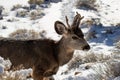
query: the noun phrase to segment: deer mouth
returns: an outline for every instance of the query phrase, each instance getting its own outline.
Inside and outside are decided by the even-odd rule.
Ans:
[[[86,51],[90,50],[90,46],[88,45],[87,45],[83,47],[83,50],[87,50]]]

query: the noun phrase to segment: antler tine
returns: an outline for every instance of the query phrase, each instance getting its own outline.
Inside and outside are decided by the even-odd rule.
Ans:
[[[80,17],[82,16],[77,12],[75,13],[78,15],[75,16],[72,24],[72,27],[75,28],[79,27],[80,22],[84,17],[85,16]]]
[[[84,16],[80,17],[82,16],[77,12],[76,13],[78,16],[79,14],[80,20],[84,18]]]
[[[76,12],[77,15],[80,13]]]
[[[69,28],[70,28],[70,25],[68,21],[68,17],[66,16],[65,15],[66,21],[66,22]]]

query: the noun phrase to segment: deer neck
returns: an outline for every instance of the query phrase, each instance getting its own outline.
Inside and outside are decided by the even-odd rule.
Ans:
[[[61,66],[69,62],[73,56],[74,50],[68,47],[62,39],[58,42],[57,41],[57,45],[56,50],[58,54],[58,58],[57,56],[59,64]]]

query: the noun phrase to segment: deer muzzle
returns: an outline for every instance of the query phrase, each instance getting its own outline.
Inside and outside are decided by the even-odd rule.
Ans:
[[[83,47],[83,50],[90,50],[90,47],[91,46],[87,45]]]

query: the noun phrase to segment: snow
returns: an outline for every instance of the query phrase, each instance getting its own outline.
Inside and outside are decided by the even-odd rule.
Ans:
[[[60,8],[61,10],[62,4],[60,3],[52,3],[50,8],[44,10],[45,13],[47,13],[46,17],[45,15],[42,19],[41,18],[39,22],[40,26],[39,24],[40,28],[41,28],[46,31],[47,31],[48,34],[45,36],[48,37],[58,40],[57,37],[56,39],[57,34],[55,34],[55,31],[53,25],[54,27],[54,22],[58,20],[60,20],[61,13]]]
[[[27,1],[29,0],[11,0],[13,1],[9,0],[0,0],[0,4],[2,7],[3,5],[5,9],[9,11],[13,6],[14,5],[19,4],[24,5],[28,5]]]
[[[97,4],[101,5],[98,9],[98,11],[88,10],[76,9],[74,5],[76,1],[77,0],[64,0],[61,2],[55,3],[51,3],[49,8],[43,8],[42,12],[46,15],[38,19],[32,20],[31,20],[29,14],[28,16],[28,13],[26,17],[16,17],[17,10],[11,11],[11,9],[14,5],[19,4],[24,6],[28,6],[30,5],[26,2],[29,0],[0,0],[0,6],[1,4],[4,8],[2,15],[4,16],[4,20],[0,20],[0,36],[3,37],[8,37],[10,33],[11,33],[19,29],[23,29],[34,30],[38,32],[40,32],[44,30],[46,31],[46,38],[50,38],[55,40],[59,40],[62,36],[57,35],[54,29],[54,22],[58,20],[60,21],[64,21],[65,24],[65,16],[68,16],[70,24],[71,23],[76,12],[80,13],[84,18],[82,22],[86,21],[87,20],[91,20],[92,18],[96,18],[100,19],[100,23],[103,25],[92,25],[88,27],[81,25],[82,30],[85,34],[86,36],[91,32],[95,31],[95,37],[97,38],[92,38],[88,39],[88,43],[90,44],[91,48],[91,50],[87,52],[76,50],[74,54],[73,61],[75,57],[76,56],[80,56],[81,60],[82,58],[82,63],[78,65],[78,67],[70,69],[69,68],[69,63],[65,65],[60,67],[58,73],[54,76],[55,80],[103,80],[101,79],[110,80],[120,80],[120,75],[116,76],[112,73],[111,69],[112,66],[112,68],[115,73],[120,73],[116,71],[120,71],[119,66],[120,68],[120,59],[119,54],[115,54],[114,51],[116,49],[114,44],[118,41],[120,41],[120,26],[116,27],[116,25],[120,23],[120,11],[119,6],[120,8],[120,4],[119,0],[97,0]],[[9,69],[11,65],[10,61],[8,60],[4,60],[4,59],[0,57],[0,75],[4,73],[5,69]],[[13,76],[17,74],[21,74],[23,76],[27,76],[33,71],[30,69],[25,69],[18,71],[12,72]],[[96,62],[92,62],[91,58],[95,58]],[[117,55],[118,55],[118,59],[113,58]],[[7,29],[3,29],[3,26],[7,27],[5,28]],[[94,55],[96,56],[89,56],[90,54]],[[90,67],[88,68],[90,69],[86,69],[86,66]],[[12,20],[9,23],[8,20]],[[114,64],[115,68],[113,66]]]

